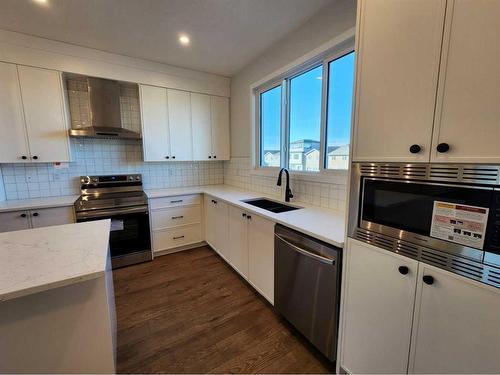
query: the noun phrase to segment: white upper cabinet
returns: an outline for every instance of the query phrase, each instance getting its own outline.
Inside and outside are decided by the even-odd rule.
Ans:
[[[193,156],[191,118],[191,111],[190,92],[168,89],[167,94],[170,141],[171,159],[177,161],[186,161],[193,160]]]
[[[192,132],[193,154],[193,160],[207,160],[212,159],[212,135],[211,112],[211,99],[209,95],[193,93],[191,93],[191,110]]]
[[[343,300],[343,327],[340,365],[350,373],[407,373],[408,360],[418,267],[418,262],[349,238],[346,251],[346,285]]]
[[[443,48],[440,79],[431,160],[441,162],[445,161],[465,163],[500,163],[500,150],[498,143],[500,136],[500,2],[496,0],[455,0],[448,3]],[[450,149],[446,152],[438,152],[436,147],[446,143]]]
[[[36,162],[61,162],[70,161],[68,131],[62,80],[60,72],[44,69],[22,66],[18,66],[18,72],[26,127],[28,136],[31,161]]]
[[[420,282],[417,290],[416,305],[412,342],[412,353],[410,359],[410,373],[477,373],[498,373],[500,369],[500,290],[471,280],[421,263],[418,280],[422,280],[424,275],[433,279],[431,284]]]
[[[356,93],[353,154],[353,161],[428,161],[432,132],[446,0],[360,0],[358,7],[358,29],[356,83]]]
[[[167,90],[159,87],[140,85],[140,98],[141,102],[142,126],[143,150],[145,161],[163,161],[170,157],[170,146],[167,101]]]
[[[29,158],[26,130],[24,123],[22,104],[16,64],[0,63],[0,135],[0,162],[10,163],[17,162],[26,162]]]
[[[230,160],[230,132],[229,109],[229,98],[211,96],[211,114],[212,130],[213,158],[220,160]]]

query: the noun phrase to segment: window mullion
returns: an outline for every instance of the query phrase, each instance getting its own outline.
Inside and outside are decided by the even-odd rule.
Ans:
[[[322,173],[326,170],[327,145],[327,131],[326,129],[328,105],[328,85],[329,77],[328,60],[323,60],[322,83],[321,108],[320,143],[320,149],[319,172]]]

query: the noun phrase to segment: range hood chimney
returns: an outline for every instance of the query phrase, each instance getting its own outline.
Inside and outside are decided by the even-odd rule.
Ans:
[[[90,115],[90,126],[74,128],[69,131],[69,136],[74,137],[103,138],[141,139],[141,134],[122,127],[120,100],[120,86],[119,82],[110,80],[87,77],[88,92]]]

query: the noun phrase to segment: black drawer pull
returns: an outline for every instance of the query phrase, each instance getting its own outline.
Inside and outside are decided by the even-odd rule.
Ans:
[[[20,157],[22,158],[20,159],[26,160],[27,158],[28,157],[24,155]]]
[[[32,157],[35,161],[36,160],[38,159],[38,155],[37,157],[36,155]]]
[[[36,212],[31,215],[35,217],[39,216],[39,213]]]
[[[246,213],[242,213],[242,217],[245,217],[243,218],[247,217],[247,214]]]
[[[182,215],[178,216],[172,216],[172,219],[181,219],[185,217]]]
[[[414,145],[411,145],[409,149],[410,153],[415,154],[419,153],[421,150],[421,146],[417,144],[412,144]]]
[[[179,203],[183,202],[182,198],[181,200],[173,200],[169,202],[171,203]]]
[[[21,215],[20,213],[20,217],[25,218],[27,217],[26,213],[22,213]]]
[[[252,217],[249,215],[246,216],[248,220],[251,220]]]
[[[407,266],[400,266],[399,265],[398,270],[402,275],[405,275],[409,273],[409,270]]]
[[[174,236],[173,238],[174,240],[181,239],[185,237],[184,235],[180,236]]]
[[[440,153],[444,153],[448,152],[450,148],[449,144],[445,143],[441,143],[437,145],[437,151]]]
[[[423,278],[422,277],[424,283],[428,285],[432,285],[434,283],[434,279],[433,276],[429,275],[424,275]]]

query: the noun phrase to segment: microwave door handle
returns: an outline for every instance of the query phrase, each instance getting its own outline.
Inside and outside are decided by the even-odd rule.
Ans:
[[[281,236],[277,234],[275,234],[276,237],[296,251],[304,255],[329,265],[333,265],[335,264],[335,260],[310,252],[295,245],[285,239]]]

